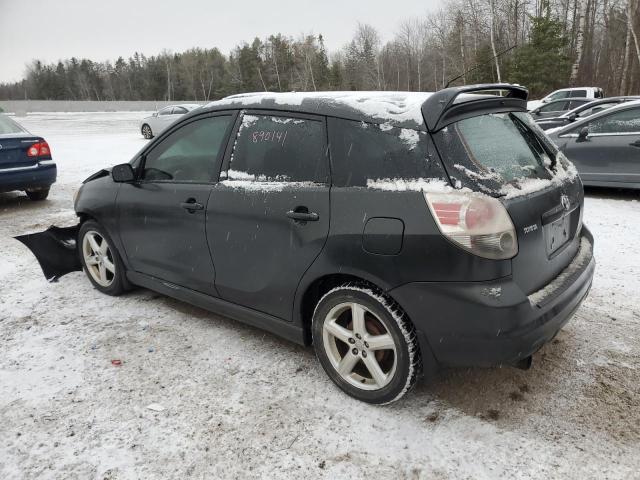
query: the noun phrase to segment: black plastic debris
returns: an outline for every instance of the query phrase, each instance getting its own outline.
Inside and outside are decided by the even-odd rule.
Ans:
[[[38,261],[47,280],[51,282],[57,281],[59,278],[68,273],[82,270],[77,247],[77,237],[79,225],[71,227],[64,227],[64,228],[53,226],[42,232],[17,236],[14,238],[29,248],[35,256]]]

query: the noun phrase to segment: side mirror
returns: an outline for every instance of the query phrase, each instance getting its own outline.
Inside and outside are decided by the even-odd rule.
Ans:
[[[587,127],[583,127],[580,131],[577,140],[577,142],[583,142],[588,140],[589,130]]]
[[[121,183],[126,183],[131,182],[135,180],[135,175],[134,171],[132,167],[128,162],[123,164],[117,165],[112,168],[111,175],[114,182]]]
[[[533,112],[536,116],[540,116],[541,113],[540,110],[534,110]]]
[[[568,119],[572,122],[576,120],[577,116],[575,113],[571,113],[568,117]]]
[[[158,112],[154,112],[152,115],[152,117],[157,117],[158,116]]]

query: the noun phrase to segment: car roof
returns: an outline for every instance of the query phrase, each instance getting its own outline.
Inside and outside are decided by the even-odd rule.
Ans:
[[[593,100],[589,102],[579,106],[559,116],[561,118],[565,118],[570,116],[573,112],[586,110],[593,107],[603,104],[612,103],[619,103],[631,101],[636,100],[640,100],[640,96],[618,96],[614,97],[608,97],[606,98]]]
[[[387,123],[394,126],[418,129],[425,129],[423,115],[421,109],[424,103],[433,93],[427,92],[409,92],[365,91],[343,92],[288,92],[284,93],[258,92],[235,95],[205,105],[204,109],[211,111],[224,110],[232,108],[251,109],[261,109],[316,114],[343,118],[372,123]],[[464,100],[468,94],[462,94],[460,101]]]
[[[582,125],[602,116],[608,115],[619,110],[623,110],[637,106],[640,106],[640,99],[635,101],[622,102],[619,104],[610,108],[601,111],[589,116],[563,127],[554,133],[561,134],[566,130],[574,128]]]

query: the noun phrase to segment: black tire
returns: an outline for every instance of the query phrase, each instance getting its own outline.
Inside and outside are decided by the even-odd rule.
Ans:
[[[144,138],[147,139],[152,139],[153,137],[153,133],[151,128],[147,123],[143,124],[141,128],[141,132]]]
[[[97,222],[93,220],[87,220],[81,226],[79,230],[77,242],[80,261],[87,276],[94,287],[102,293],[113,296],[118,296],[125,292],[128,288],[129,284],[126,278],[126,271],[121,258],[114,245],[113,241],[103,227]],[[115,272],[107,273],[109,282],[108,285],[102,284],[94,277],[92,266],[88,265],[85,257],[84,244],[86,237],[95,233],[107,242],[108,248],[106,256],[114,268]]]
[[[40,201],[44,200],[48,197],[50,190],[49,188],[45,188],[47,189],[29,190],[25,191],[25,192],[30,200],[35,201]]]
[[[351,283],[334,288],[323,296],[318,303],[314,312],[312,328],[313,342],[316,354],[323,368],[335,384],[347,394],[362,401],[373,404],[387,404],[398,400],[412,388],[422,370],[421,356],[415,328],[403,311],[395,302],[370,286]],[[324,329],[326,323],[341,324],[345,329],[341,334],[351,331],[353,335],[345,342]],[[377,349],[363,340],[367,338],[372,339],[374,335],[381,335],[389,341],[389,335],[393,342],[393,348]],[[357,314],[353,308],[361,308],[365,335],[358,336],[353,316]],[[378,383],[369,369],[372,358],[384,376],[384,381]],[[347,363],[358,362],[345,374],[338,373],[337,365],[341,364],[344,359]],[[343,307],[346,305],[357,305],[357,307]]]

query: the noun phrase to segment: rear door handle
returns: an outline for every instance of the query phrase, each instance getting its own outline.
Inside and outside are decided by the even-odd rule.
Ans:
[[[187,210],[191,213],[195,212],[197,210],[202,210],[204,209],[204,205],[200,203],[198,203],[195,198],[190,198],[185,202],[183,202],[179,205],[183,208]]]
[[[297,211],[291,210],[286,213],[287,217],[296,221],[306,222],[307,221],[319,221],[319,216],[316,212],[311,212]]]
[[[639,147],[640,147],[640,140],[636,140],[636,141],[629,144],[630,146]]]

